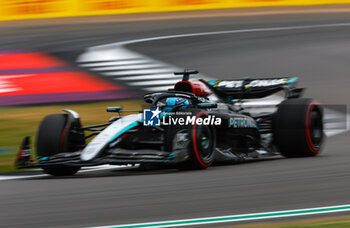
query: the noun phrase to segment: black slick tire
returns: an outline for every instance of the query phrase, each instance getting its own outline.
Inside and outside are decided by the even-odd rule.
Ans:
[[[322,114],[323,116],[322,108],[318,103],[311,99],[303,98],[298,98],[294,99],[287,99],[280,104],[276,113],[274,124],[274,140],[281,154],[285,157],[306,157],[315,156],[320,153],[324,139]]]
[[[65,150],[70,147],[68,147],[68,143],[66,139],[65,134],[67,134],[69,126],[67,126],[67,114],[53,114],[45,117],[42,121],[39,127],[36,140],[36,148],[38,157],[47,157],[55,155],[59,153],[66,152],[70,152]],[[71,166],[63,165],[57,165],[51,166],[43,167],[44,172],[51,175],[56,176],[69,176],[74,174],[79,171],[80,167]]]

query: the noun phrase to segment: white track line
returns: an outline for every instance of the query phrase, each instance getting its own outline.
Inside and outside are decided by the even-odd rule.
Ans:
[[[123,169],[132,167],[132,165],[100,165],[102,166],[88,167],[84,167],[77,173],[85,173],[90,172],[103,170],[118,169]],[[42,177],[51,177],[51,175],[45,174],[34,174],[30,175],[0,175],[0,181],[9,180],[22,179],[26,179]],[[36,169],[35,171],[37,171]]]
[[[117,46],[123,46],[131,44],[139,43],[144,42],[162,40],[167,39],[182,38],[198,36],[222,35],[227,34],[241,33],[262,32],[282,31],[295,30],[301,30],[321,28],[342,27],[346,27],[350,26],[350,23],[336,23],[332,24],[321,24],[317,25],[295,26],[277,27],[257,28],[245,29],[231,30],[219,31],[209,32],[195,33],[183,34],[163,36],[138,39],[126,41],[103,45],[95,46],[88,49],[92,50],[107,49],[114,48]]]
[[[177,227],[212,224],[225,223],[230,223],[234,222],[247,221],[267,219],[273,219],[286,217],[290,217],[310,215],[321,214],[338,213],[348,211],[350,211],[350,205],[338,205],[334,206],[311,208],[291,210],[275,211],[258,213],[254,213],[233,215],[211,217],[207,217],[186,219],[175,220],[161,221],[142,223],[115,225],[92,227],[95,228],[135,228],[140,227],[146,228]]]

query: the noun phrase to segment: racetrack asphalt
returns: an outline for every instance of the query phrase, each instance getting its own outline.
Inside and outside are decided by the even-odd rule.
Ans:
[[[260,212],[350,204],[350,173],[349,132],[329,138],[321,155],[314,158],[280,159],[212,167],[206,170],[180,172],[173,170],[140,171],[136,169],[124,170],[106,170],[80,174],[67,178],[39,177],[31,179],[0,181],[0,227],[80,227],[131,223]],[[133,50],[174,65],[185,68],[197,69],[206,75],[220,79],[229,79],[248,76],[265,76],[296,75],[300,77],[300,86],[307,88],[305,96],[317,98],[323,104],[350,104],[350,65],[350,27],[339,27],[317,28],[306,30],[297,30],[234,34],[181,38],[139,43],[127,46]],[[19,28],[1,28],[0,45],[1,49],[30,49],[58,53],[72,59],[87,47],[121,41],[155,36],[240,29],[342,23],[350,23],[350,16],[347,12],[334,14],[307,14],[186,19],[138,22],[108,23],[27,27]]]

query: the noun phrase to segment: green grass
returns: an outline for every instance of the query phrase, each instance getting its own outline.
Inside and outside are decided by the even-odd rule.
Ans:
[[[18,149],[24,136],[34,136],[30,138],[33,145],[37,129],[41,120],[47,115],[57,113],[63,113],[61,109],[71,109],[76,111],[81,115],[82,125],[89,125],[107,122],[109,118],[116,114],[106,112],[106,107],[111,106],[121,106],[125,110],[140,110],[142,102],[138,100],[131,101],[120,101],[100,102],[85,104],[57,105],[29,107],[0,108],[0,149],[10,149],[10,152],[0,152],[0,173],[19,171],[14,168],[14,160]]]
[[[237,226],[231,226],[229,227],[242,228],[349,228],[350,226],[350,218],[346,217],[342,217],[344,218],[336,218],[326,219],[316,220],[312,220],[297,222],[282,223],[260,224],[247,225]]]

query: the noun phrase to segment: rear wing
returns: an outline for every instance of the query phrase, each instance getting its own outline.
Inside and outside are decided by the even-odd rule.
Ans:
[[[286,98],[293,98],[300,97],[303,90],[302,88],[295,88],[298,77],[285,77],[283,78],[271,78],[251,79],[223,80],[214,80],[207,82],[209,86],[215,93],[221,97],[225,98],[238,99],[249,99],[260,98],[268,96],[283,90],[286,92]]]

